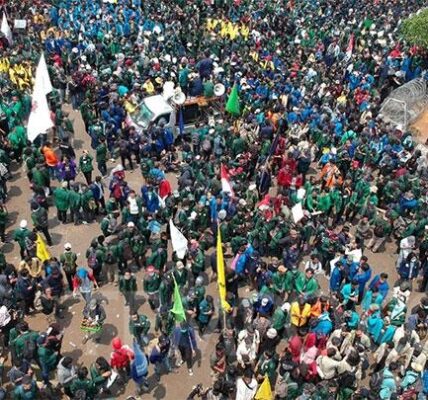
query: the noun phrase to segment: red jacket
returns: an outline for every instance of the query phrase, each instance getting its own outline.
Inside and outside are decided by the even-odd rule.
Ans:
[[[161,181],[159,185],[159,197],[162,199],[171,195],[172,191],[171,186],[168,180],[165,179]]]

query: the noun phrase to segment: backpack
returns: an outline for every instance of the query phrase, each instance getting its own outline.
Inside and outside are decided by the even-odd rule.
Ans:
[[[375,373],[373,373],[370,378],[369,383],[370,390],[376,393],[379,393],[380,391],[383,380],[383,376],[380,371]]]
[[[106,260],[104,261],[108,264],[114,264],[115,262],[115,258],[111,249],[109,249],[106,255]]]
[[[92,249],[91,248],[89,255],[87,259],[88,265],[91,269],[96,269],[98,266],[98,262],[96,254],[96,250]]]
[[[76,267],[76,257],[75,253],[69,252],[65,252],[62,256],[62,260],[64,271],[69,274],[71,274],[75,273]]]
[[[35,340],[32,338],[30,334],[28,334],[24,339],[24,344],[22,354],[22,360],[31,361],[35,359],[36,359],[37,352],[37,348]]]
[[[347,371],[343,372],[338,378],[338,386],[344,388],[353,388],[355,385],[356,379],[355,372]]]

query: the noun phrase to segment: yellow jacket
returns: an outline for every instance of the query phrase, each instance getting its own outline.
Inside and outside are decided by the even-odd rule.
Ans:
[[[300,307],[298,302],[296,301],[291,304],[290,312],[291,320],[291,324],[298,327],[302,327],[302,326],[306,325],[311,314],[311,307],[309,304],[305,303],[302,310]]]

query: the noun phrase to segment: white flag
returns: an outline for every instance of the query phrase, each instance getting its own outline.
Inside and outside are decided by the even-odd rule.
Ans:
[[[174,224],[171,218],[169,222],[170,226],[170,231],[173,250],[176,252],[177,256],[179,259],[183,259],[186,253],[188,244],[188,240],[186,238]]]
[[[37,81],[33,90],[32,101],[32,106],[31,111],[28,122],[27,129],[27,136],[29,141],[33,142],[37,137],[39,135],[46,132],[46,131],[54,126],[53,121],[52,121],[46,95],[43,91],[42,87],[37,85]]]
[[[4,34],[8,41],[9,45],[12,45],[13,42],[12,37],[12,32],[8,23],[5,13],[3,12],[1,27],[0,31]]]
[[[36,139],[38,135],[46,132],[46,131],[54,126],[51,116],[46,96],[46,94],[52,91],[52,87],[49,76],[46,63],[42,53],[36,72],[35,84],[34,85],[32,97],[32,106],[27,127],[27,137],[32,142]]]
[[[52,91],[53,89],[48,71],[47,65],[45,59],[43,52],[36,70],[35,81],[35,87],[38,83],[42,87],[43,93],[46,95]]]

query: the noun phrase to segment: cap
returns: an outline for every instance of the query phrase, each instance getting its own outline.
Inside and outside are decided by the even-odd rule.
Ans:
[[[71,244],[68,242],[64,244],[64,249],[69,250],[72,248]]]
[[[127,227],[132,228],[130,227],[135,227],[135,226],[134,222],[130,221],[129,223],[128,221]]]
[[[23,219],[25,220],[21,220],[20,224],[20,228],[26,228],[28,224],[27,220]]]

